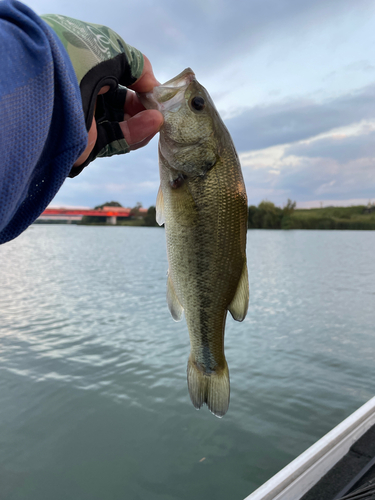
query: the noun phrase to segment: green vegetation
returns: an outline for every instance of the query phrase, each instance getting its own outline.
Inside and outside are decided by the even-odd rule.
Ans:
[[[156,207],[152,206],[148,208],[147,213],[136,212],[136,207],[132,209],[132,214],[131,218],[122,218],[118,217],[117,220],[124,219],[116,224],[119,225],[133,226],[144,227],[159,227],[156,221]],[[142,207],[137,207],[140,208]]]
[[[108,207],[115,207],[122,208],[122,206],[119,202],[113,201],[109,202],[106,202],[100,205],[94,207],[94,210],[98,210],[102,209],[107,206]]]
[[[291,216],[295,209],[296,203],[288,199],[287,205],[282,209],[275,206],[271,201],[262,201],[257,207],[254,205],[249,206],[248,217],[248,228],[267,229],[282,229],[283,227],[284,219]]]
[[[159,227],[158,223],[156,221],[156,208],[153,206],[151,206],[148,210],[147,214],[144,219],[144,225],[150,227]]]
[[[276,207],[272,202],[266,201],[262,201],[257,207],[253,205],[249,207],[248,228],[274,229],[332,229],[375,230],[375,206],[330,207],[315,209],[295,209],[296,203],[288,200],[287,205],[283,208]]]

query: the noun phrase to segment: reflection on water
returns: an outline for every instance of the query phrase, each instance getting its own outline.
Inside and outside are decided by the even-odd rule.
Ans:
[[[156,228],[51,226],[33,226],[18,239],[0,247],[0,500],[58,500],[189,499],[242,499],[373,395],[375,264],[372,255],[375,239],[374,232],[346,231],[249,231],[248,236],[248,257],[251,293],[249,314],[242,324],[227,319],[226,350],[231,378],[231,405],[225,418],[217,419],[204,409],[197,412],[190,403],[186,381],[186,365],[190,346],[185,322],[175,323],[170,316],[165,301],[167,265],[163,229]]]

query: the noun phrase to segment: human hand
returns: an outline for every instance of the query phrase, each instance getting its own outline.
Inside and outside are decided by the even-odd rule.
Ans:
[[[153,74],[150,62],[136,49],[125,43],[123,39],[112,30],[104,26],[84,22],[61,15],[47,15],[42,17],[52,29],[62,42],[71,60],[80,88],[87,129],[89,133],[88,144],[84,152],[75,163],[69,176],[74,178],[86,166],[97,157],[102,157],[125,153],[143,146],[155,135],[162,125],[163,119],[161,114],[154,110],[145,110],[135,93],[151,91],[158,83]]]
[[[163,116],[158,110],[146,110],[140,101],[135,92],[150,92],[153,88],[159,84],[154,75],[151,64],[147,57],[143,55],[144,59],[144,66],[143,71],[140,77],[133,85],[129,86],[130,91],[126,92],[124,111],[124,120],[119,124],[124,137],[129,146],[129,150],[135,150],[147,145],[160,129],[163,122]],[[97,125],[94,117],[88,135],[88,143],[86,149],[76,161],[74,167],[81,166],[87,159],[94,148],[97,140]],[[102,95],[110,90],[110,86],[105,86],[99,91],[98,95]]]

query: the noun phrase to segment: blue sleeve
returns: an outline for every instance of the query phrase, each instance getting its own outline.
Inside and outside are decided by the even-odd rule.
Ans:
[[[75,161],[85,149],[87,142],[87,134],[78,83],[68,55],[58,38],[42,19],[26,6],[15,0],[1,0],[0,5],[0,186],[0,244],[13,239],[28,227],[44,210],[54,197],[68,175]]]

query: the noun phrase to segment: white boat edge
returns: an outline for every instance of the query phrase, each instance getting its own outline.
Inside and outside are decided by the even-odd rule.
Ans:
[[[369,429],[375,424],[375,396],[367,402],[289,464],[243,500],[298,500],[314,486],[348,451],[353,444]]]

